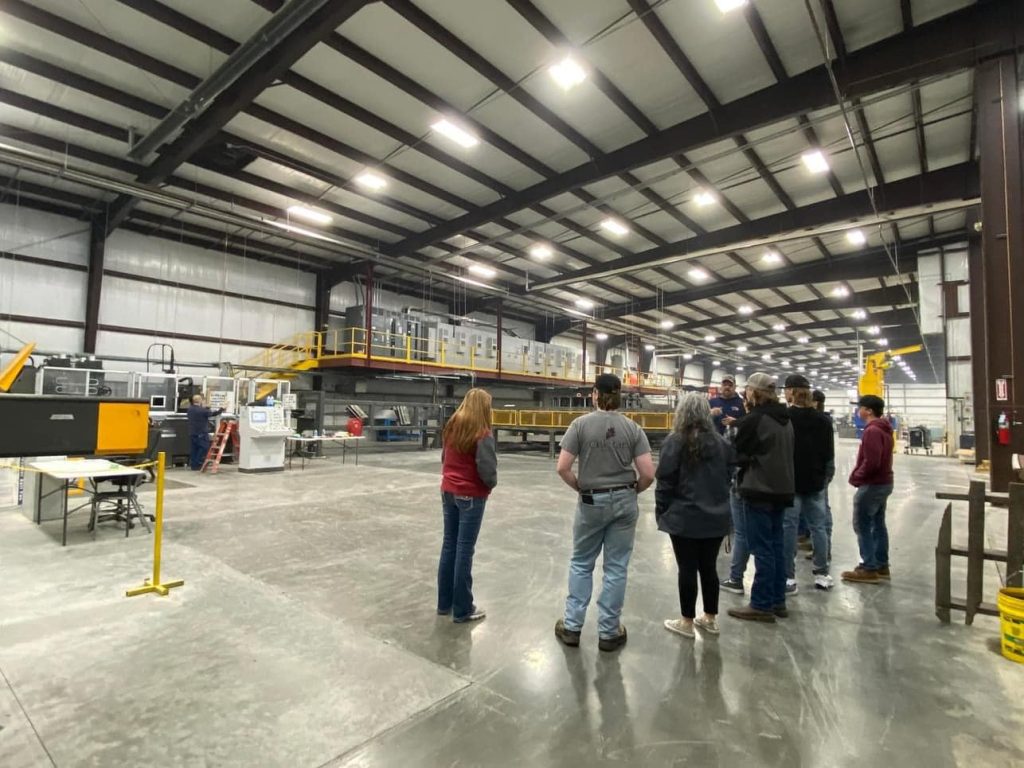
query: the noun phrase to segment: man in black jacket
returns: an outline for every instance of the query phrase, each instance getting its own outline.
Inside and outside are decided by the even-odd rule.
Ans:
[[[834,448],[831,423],[815,406],[809,382],[803,375],[794,374],[786,377],[785,391],[794,432],[794,502],[784,513],[784,529],[786,580],[786,595],[795,595],[798,590],[795,574],[798,526],[802,516],[806,519],[813,547],[813,570],[816,588],[826,590],[832,589],[833,581],[829,573],[828,554],[830,547],[827,532],[826,489],[828,478],[828,469],[834,460]]]
[[[749,606],[727,611],[734,618],[774,623],[776,618],[788,616],[785,601],[785,574],[783,528],[783,510],[792,504],[794,496],[794,437],[788,409],[779,403],[774,378],[764,373],[755,373],[747,379],[747,399],[752,405],[751,412],[739,422],[735,445],[739,467],[738,488],[749,546],[755,560],[755,574]]]

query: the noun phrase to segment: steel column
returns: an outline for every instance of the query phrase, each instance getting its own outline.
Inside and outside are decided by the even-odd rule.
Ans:
[[[991,487],[993,491],[1007,492],[1012,473],[1012,446],[998,444],[994,420],[1004,411],[1011,421],[1011,432],[1018,433],[1024,426],[1016,423],[1024,421],[1024,194],[1021,147],[1020,87],[1015,56],[1006,55],[979,64],[975,78],[979,139],[981,149],[982,249],[987,365],[985,396],[988,401],[988,422],[980,425],[979,438],[983,429],[990,443]],[[1006,379],[1007,399],[1001,402],[996,399],[996,379]]]
[[[978,235],[970,237],[968,245],[969,293],[970,307],[972,387],[972,401],[974,414],[975,458],[976,465],[990,459],[990,422],[988,406],[988,395],[987,350],[985,320],[985,295],[982,238]]]
[[[503,348],[503,344],[502,340],[503,334],[503,302],[499,299],[497,303],[496,314],[497,357],[496,369],[499,381],[502,376]]]
[[[106,233],[104,218],[98,218],[91,223],[89,246],[89,258],[85,314],[85,324],[83,350],[86,353],[95,353],[97,340],[99,314],[102,290]]]
[[[373,338],[372,318],[373,304],[374,280],[374,267],[372,263],[368,263],[366,269],[366,277],[364,289],[365,321],[364,338],[365,336],[365,354],[367,362],[370,362]]]

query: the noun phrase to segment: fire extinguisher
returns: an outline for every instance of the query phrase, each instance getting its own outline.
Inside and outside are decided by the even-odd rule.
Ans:
[[[999,445],[1007,446],[1010,445],[1010,423],[1006,412],[1002,411],[998,417],[996,433],[997,441]]]

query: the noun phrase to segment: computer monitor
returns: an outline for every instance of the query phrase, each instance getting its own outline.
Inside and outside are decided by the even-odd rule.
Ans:
[[[250,411],[249,415],[251,424],[263,424],[267,423],[267,413],[263,411]]]
[[[153,410],[166,410],[166,397],[163,395],[152,395],[150,398],[150,408]]]

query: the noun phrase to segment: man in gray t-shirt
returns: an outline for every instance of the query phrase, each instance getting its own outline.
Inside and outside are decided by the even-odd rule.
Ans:
[[[607,651],[616,650],[626,643],[626,631],[619,621],[624,601],[628,566],[633,546],[638,515],[637,494],[647,489],[654,481],[654,469],[649,441],[639,425],[617,412],[621,397],[621,381],[611,373],[597,376],[592,395],[598,410],[574,420],[561,441],[557,470],[559,475],[578,495],[573,534],[573,552],[570,564],[569,589],[564,616],[555,625],[556,636],[566,645],[577,646],[592,592],[594,567],[598,556],[604,551],[604,576],[601,594],[598,600],[599,620],[599,649]],[[577,457],[579,461],[578,477],[572,470]]]

